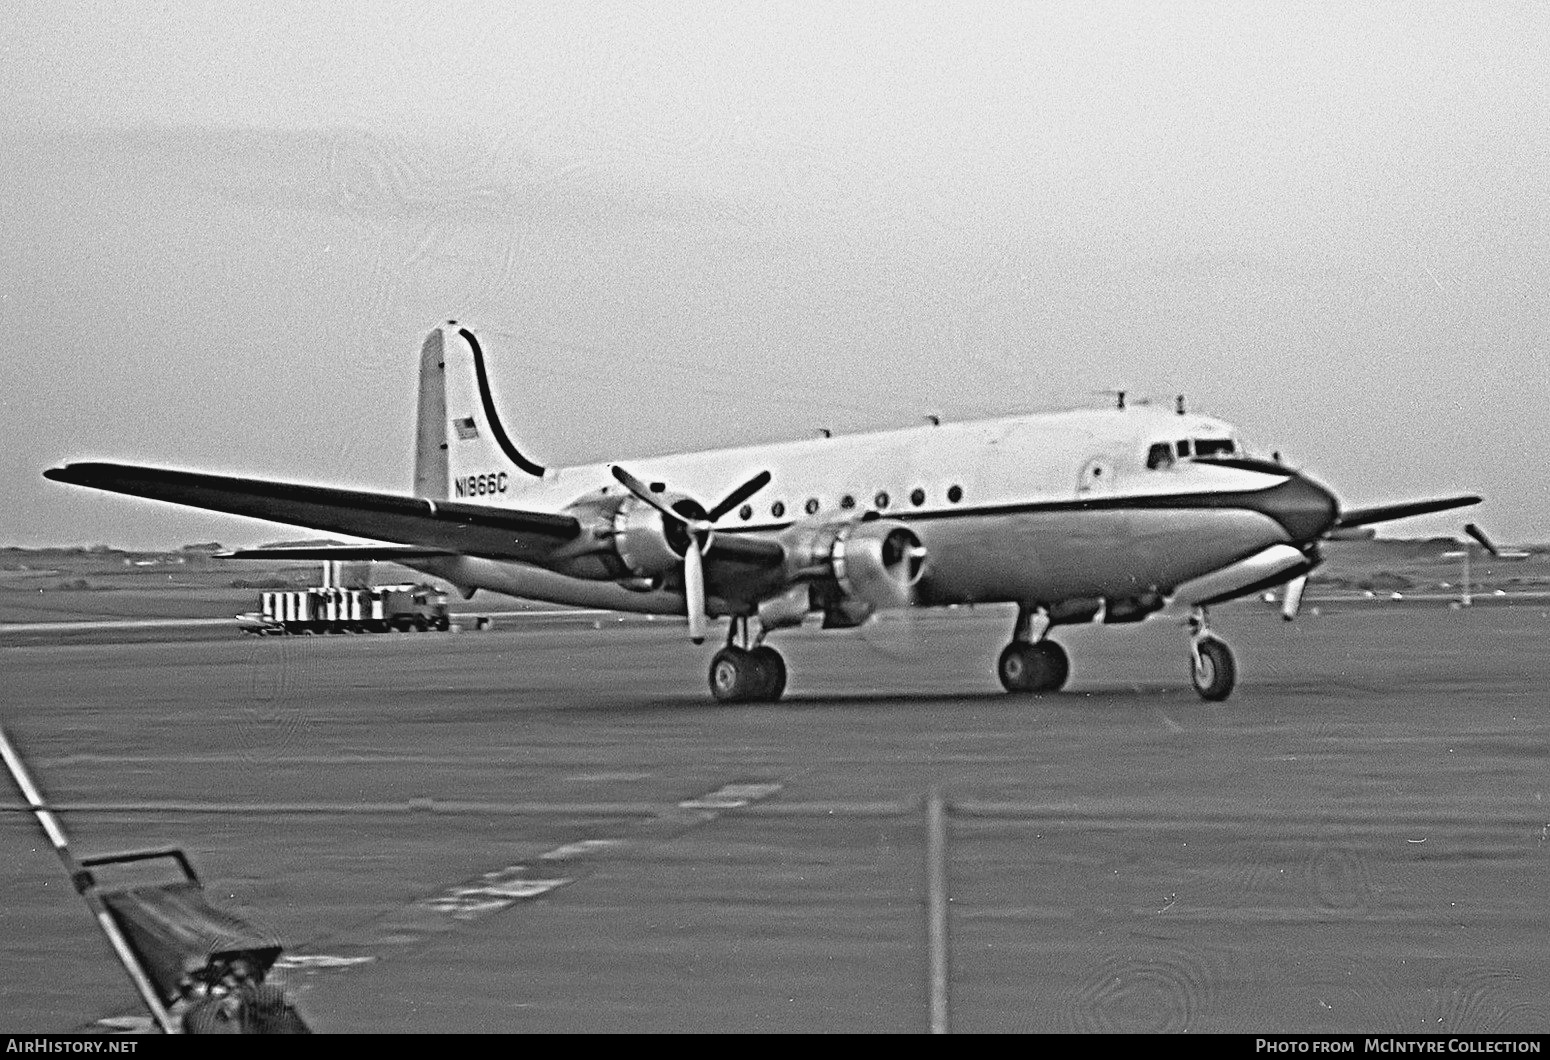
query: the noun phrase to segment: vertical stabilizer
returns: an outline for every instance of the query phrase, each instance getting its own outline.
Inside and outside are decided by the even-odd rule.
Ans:
[[[521,453],[503,425],[493,395],[483,348],[474,333],[451,321],[429,333],[421,352],[415,484],[416,494],[436,499],[487,501],[513,496],[526,483],[543,477],[545,469]]]
[[[422,346],[420,361],[416,445],[414,469],[414,494],[421,497],[441,499],[448,497],[450,485],[448,465],[448,423],[446,409],[444,343],[442,330],[438,328],[429,333]]]

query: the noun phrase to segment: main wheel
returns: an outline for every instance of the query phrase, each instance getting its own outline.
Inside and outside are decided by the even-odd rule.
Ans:
[[[1191,665],[1191,676],[1193,685],[1202,699],[1209,701],[1223,701],[1230,695],[1236,683],[1236,666],[1233,654],[1224,642],[1208,635],[1200,639],[1193,647]]]
[[[740,648],[728,646],[718,651],[712,658],[709,670],[709,683],[713,696],[718,702],[731,703],[744,702],[755,698],[765,685],[765,670],[751,653]]]
[[[783,657],[778,651],[767,645],[760,645],[750,652],[751,657],[763,672],[764,682],[757,699],[773,702],[779,700],[783,694],[787,681],[787,669]]]
[[[1043,693],[1056,691],[1064,685],[1069,675],[1069,658],[1059,644],[1047,639],[1034,643],[1014,641],[1003,651],[998,662],[998,675],[1005,690],[1014,693]]]

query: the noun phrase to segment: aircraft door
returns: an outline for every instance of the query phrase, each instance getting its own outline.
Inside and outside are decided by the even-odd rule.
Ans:
[[[1103,456],[1098,456],[1090,459],[1084,463],[1079,473],[1076,490],[1078,497],[1113,492],[1115,478],[1115,465],[1113,460]]]

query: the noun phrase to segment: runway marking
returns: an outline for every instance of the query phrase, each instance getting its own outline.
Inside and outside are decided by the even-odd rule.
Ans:
[[[0,623],[0,633],[27,633],[73,631],[92,631],[126,629],[188,628],[227,625],[236,627],[235,618],[174,618],[170,619],[115,619],[109,620]]]
[[[376,957],[368,956],[347,957],[322,954],[310,955],[288,955],[282,954],[274,963],[273,967],[279,969],[338,968],[350,967],[374,961]]]
[[[511,865],[482,875],[478,883],[458,885],[415,903],[419,907],[446,914],[459,921],[473,920],[504,909],[518,901],[534,898],[571,882],[571,878],[527,879],[524,875],[528,869],[523,865]]]
[[[678,802],[680,809],[700,809],[719,810],[740,808],[773,795],[781,789],[781,785],[777,783],[753,783],[749,784],[730,784],[705,795]]]
[[[594,839],[570,843],[546,852],[540,855],[540,860],[566,860],[596,852],[615,848],[625,845],[626,841],[617,839]]]
[[[438,934],[510,909],[519,903],[533,901],[586,875],[588,859],[651,842],[668,842],[691,829],[716,819],[723,812],[747,807],[783,790],[779,782],[758,781],[731,783],[674,804],[655,804],[649,820],[639,824],[632,838],[588,838],[565,843],[544,852],[535,859],[549,870],[530,877],[527,864],[510,864],[413,901],[382,916],[316,943],[333,953],[286,955],[274,967],[294,974],[298,981],[292,985],[302,993],[311,990],[314,976],[352,967],[416,948]],[[567,876],[553,875],[558,862],[567,862]]]
[[[1180,734],[1184,732],[1184,728],[1172,719],[1172,718],[1159,708],[1154,708],[1155,713],[1161,720],[1172,734]]]

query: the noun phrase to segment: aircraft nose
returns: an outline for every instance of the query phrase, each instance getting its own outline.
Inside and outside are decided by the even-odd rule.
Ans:
[[[1339,504],[1333,493],[1325,487],[1300,473],[1291,474],[1282,484],[1262,493],[1263,504],[1256,506],[1280,525],[1297,545],[1315,541],[1336,525],[1339,518]]]

